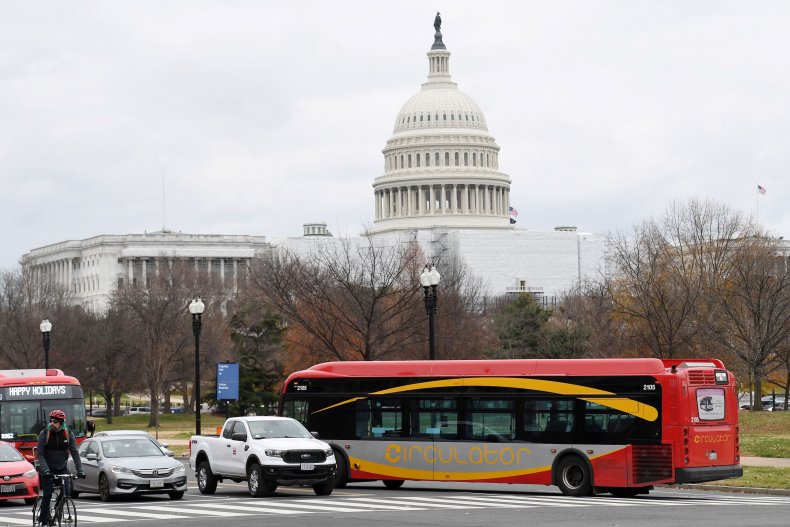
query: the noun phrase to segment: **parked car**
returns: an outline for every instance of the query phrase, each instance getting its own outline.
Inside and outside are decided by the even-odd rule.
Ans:
[[[73,484],[72,496],[77,497],[82,493],[98,493],[102,501],[108,501],[119,495],[167,493],[171,499],[177,500],[182,498],[187,489],[185,467],[183,463],[164,454],[156,442],[140,434],[109,434],[87,439],[79,446],[79,453],[86,478],[75,480]],[[70,472],[75,472],[73,459],[69,459],[68,466]]]
[[[784,410],[785,400],[785,396],[776,396],[771,395],[765,396],[761,399],[763,410],[770,411],[780,411]]]
[[[20,452],[12,445],[4,441],[0,441],[0,500],[23,499],[26,504],[30,505],[34,504],[38,495],[39,481],[38,473],[32,464],[24,458]]]
[[[117,436],[121,436],[136,435],[145,436],[158,445],[167,456],[174,457],[174,452],[169,449],[169,444],[160,442],[151,434],[143,430],[109,430],[95,433],[92,437]]]
[[[150,414],[151,412],[151,408],[146,406],[132,406],[131,408],[130,406],[128,413],[129,415],[144,414]]]
[[[171,414],[184,414],[185,410],[183,406],[171,406],[170,411]]]
[[[334,488],[334,474],[337,468],[333,450],[328,444],[315,438],[296,420],[285,417],[266,416],[262,417],[237,417],[226,421],[219,437],[199,435],[192,436],[190,442],[190,467],[195,470],[199,491],[203,494],[214,494],[219,480],[228,479],[236,482],[247,481],[249,492],[254,498],[271,494],[279,486],[311,486],[316,494],[322,496],[330,495]]]

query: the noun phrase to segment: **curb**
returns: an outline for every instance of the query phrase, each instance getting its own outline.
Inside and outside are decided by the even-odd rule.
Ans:
[[[790,496],[790,489],[761,488],[757,487],[749,487],[727,486],[716,485],[696,484],[682,484],[678,485],[664,485],[660,487],[671,489],[701,490],[715,492],[725,492],[751,494],[761,494],[781,496]]]

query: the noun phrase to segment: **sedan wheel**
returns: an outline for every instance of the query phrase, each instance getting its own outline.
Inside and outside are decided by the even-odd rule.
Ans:
[[[101,474],[99,478],[99,492],[101,500],[106,502],[111,501],[112,498],[110,490],[109,482],[105,474]]]

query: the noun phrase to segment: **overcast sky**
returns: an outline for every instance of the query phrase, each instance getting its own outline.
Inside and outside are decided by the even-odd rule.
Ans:
[[[0,3],[0,268],[9,269],[30,249],[70,239],[168,229],[190,233],[264,235],[271,241],[301,235],[304,222],[325,221],[334,234],[356,234],[373,220],[372,180],[383,173],[383,150],[400,107],[426,80],[435,11],[442,11],[444,42],[451,53],[450,70],[460,89],[478,102],[501,149],[500,169],[511,177],[511,204],[520,211],[518,227],[545,231],[557,225],[577,225],[580,230],[606,233],[661,213],[671,200],[705,196],[751,214],[758,212],[758,183],[768,190],[759,200],[759,221],[778,235],[790,236],[790,1],[462,1],[409,2],[329,1],[58,1],[25,1]]]

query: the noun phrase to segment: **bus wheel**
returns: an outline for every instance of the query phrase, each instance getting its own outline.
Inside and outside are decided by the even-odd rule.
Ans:
[[[337,466],[334,478],[334,488],[343,488],[347,485],[348,481],[348,464],[344,455],[336,451],[335,456]]]
[[[642,488],[610,488],[609,491],[613,496],[623,498],[632,498],[638,495],[642,494],[646,494],[649,492]]]
[[[404,485],[404,480],[383,480],[384,485],[389,489],[397,489]]]
[[[577,456],[569,456],[562,459],[559,464],[557,470],[557,484],[563,494],[570,496],[587,496],[591,494],[592,488],[591,475],[587,465],[584,460]]]

